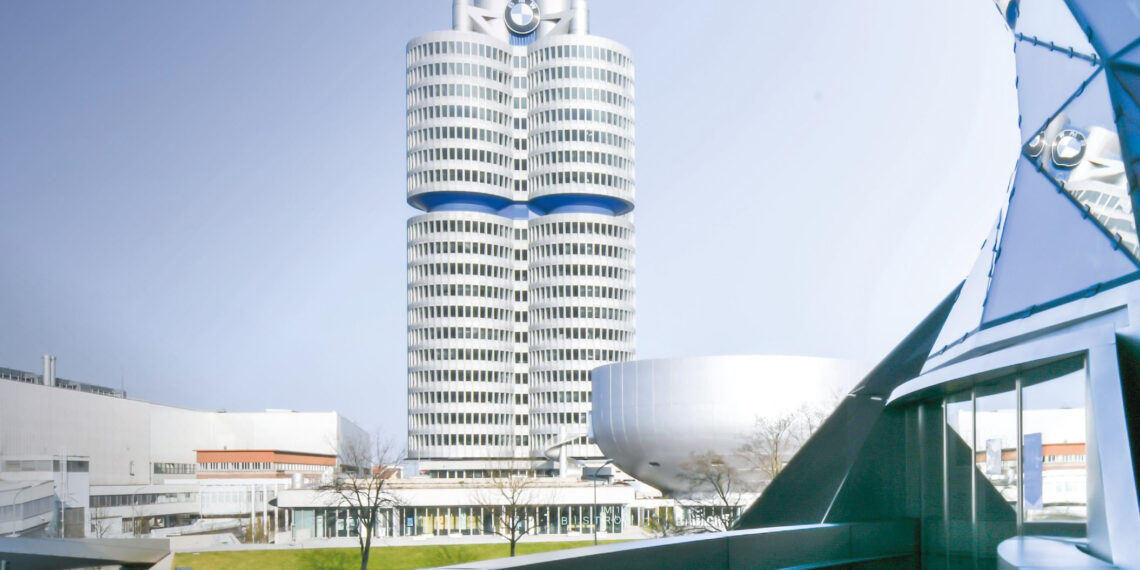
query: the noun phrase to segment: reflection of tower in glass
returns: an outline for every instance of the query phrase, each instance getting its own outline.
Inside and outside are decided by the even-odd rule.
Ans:
[[[586,4],[580,0],[455,0],[453,29],[419,36],[407,45],[408,203],[425,212],[408,221],[408,323],[409,455],[435,476],[464,476],[495,468],[494,460],[529,457],[539,463],[559,452],[574,458],[601,454],[587,437],[586,419],[591,408],[589,371],[599,365],[631,359],[634,351],[634,260],[632,215],[634,187],[633,67],[628,48],[588,33]]]
[[[1061,112],[1026,145],[1025,152],[1032,158],[1069,193],[1081,203],[1100,224],[1112,234],[1119,237],[1121,244],[1135,254],[1140,254],[1140,250],[1121,152],[1120,142],[1115,128],[1094,125],[1083,128],[1072,125],[1066,113]]]

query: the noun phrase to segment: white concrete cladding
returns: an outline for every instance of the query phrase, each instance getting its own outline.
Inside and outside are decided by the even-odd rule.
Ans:
[[[589,370],[602,363],[626,361],[634,356],[634,240],[632,214],[634,194],[633,65],[629,50],[618,43],[588,34],[586,3],[581,0],[455,0],[452,30],[425,33],[407,45],[407,202],[424,212],[408,221],[408,455],[431,473],[486,470],[490,459],[531,458],[539,464],[556,452],[584,458],[601,456],[586,434],[590,405]]]
[[[199,411],[13,381],[0,381],[0,454],[6,456],[58,455],[62,454],[90,456],[90,485],[135,485],[151,483],[154,463],[196,464],[196,449],[272,449],[313,453],[332,454],[346,441],[365,436],[364,431],[335,412],[279,412],[233,413]]]
[[[583,194],[611,198],[632,206],[634,195],[634,75],[632,59],[627,48],[611,40],[589,35],[561,35],[544,38],[530,45],[528,51],[529,125],[529,186],[532,200],[568,194]]]
[[[587,440],[588,415],[592,407],[590,370],[602,362],[621,362],[633,358],[635,327],[633,225],[621,217],[592,214],[557,214],[531,219],[530,240],[530,409],[531,437],[536,448],[545,449],[567,441],[567,455],[574,457],[595,456],[598,449]]]
[[[865,364],[837,359],[791,356],[755,355],[643,360],[602,366],[593,371],[593,434],[601,449],[623,471],[666,492],[684,492],[686,485],[679,476],[693,455],[713,452],[731,462],[740,462],[736,456],[747,435],[753,432],[757,418],[771,418],[795,410],[803,405],[824,405],[853,386],[869,370]]]

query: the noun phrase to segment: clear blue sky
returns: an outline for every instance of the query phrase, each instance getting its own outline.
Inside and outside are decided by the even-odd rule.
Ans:
[[[339,410],[364,427],[402,437],[406,426],[405,220],[416,212],[405,204],[404,43],[417,34],[450,27],[450,1],[366,2],[206,1],[33,2],[1,0],[0,16],[0,366],[38,371],[40,354],[54,353],[62,377],[127,388],[132,397],[195,408]],[[591,0],[591,31],[629,45],[637,67],[637,341],[639,357],[755,353],[800,354],[878,360],[965,275],[1002,203],[1017,150],[1012,41],[990,0],[818,2],[668,2]]]

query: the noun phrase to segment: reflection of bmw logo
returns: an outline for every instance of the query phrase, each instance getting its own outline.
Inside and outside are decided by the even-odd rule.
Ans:
[[[526,35],[535,31],[539,25],[540,19],[540,13],[539,8],[535,0],[511,0],[507,5],[505,16],[507,25],[511,32],[517,35]]]
[[[1029,142],[1025,146],[1024,150],[1027,155],[1033,158],[1035,158],[1041,155],[1046,145],[1045,142],[1045,138],[1043,133],[1039,132],[1031,138]]]
[[[1065,129],[1058,134],[1054,141],[1051,154],[1053,163],[1059,167],[1072,167],[1077,165],[1081,160],[1085,151],[1086,142],[1085,137],[1081,132],[1073,129]]]

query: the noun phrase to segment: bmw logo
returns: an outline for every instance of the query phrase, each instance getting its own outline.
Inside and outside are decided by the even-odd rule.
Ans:
[[[536,0],[510,0],[507,5],[505,13],[505,17],[507,25],[511,32],[517,35],[526,35],[535,31],[540,23],[540,12]]]
[[[1055,138],[1052,146],[1051,157],[1054,164],[1059,167],[1070,168],[1079,164],[1084,155],[1086,144],[1086,140],[1084,134],[1074,129],[1064,129]]]

